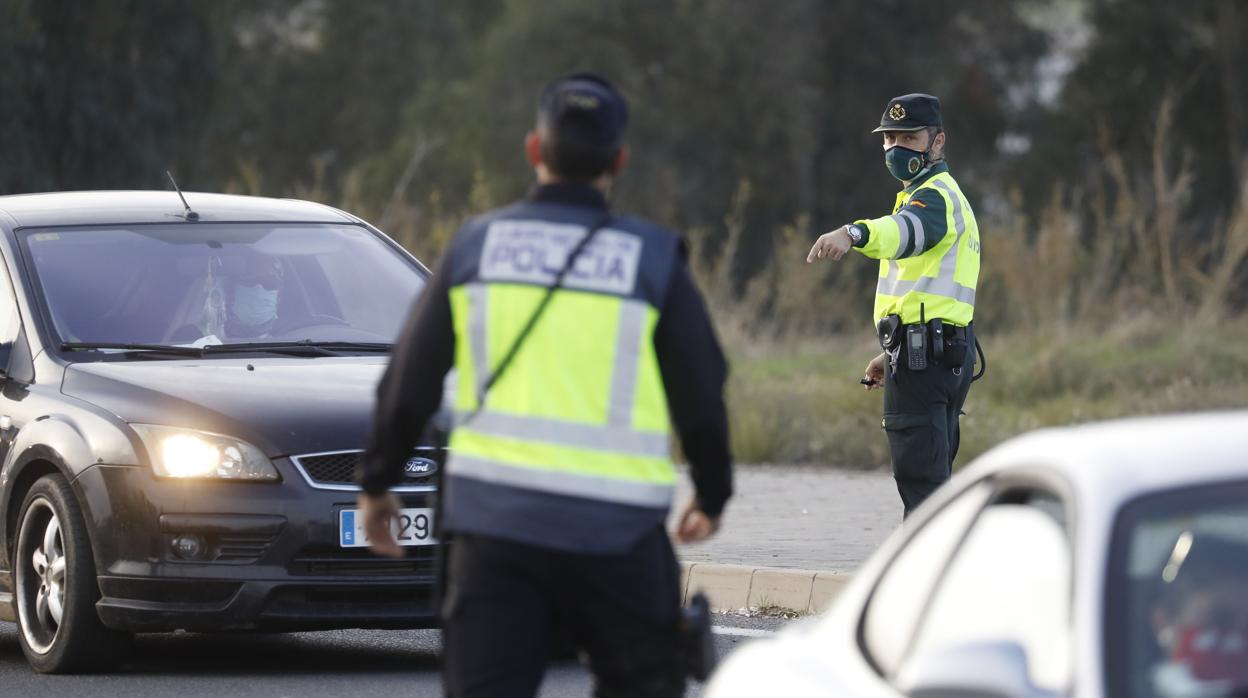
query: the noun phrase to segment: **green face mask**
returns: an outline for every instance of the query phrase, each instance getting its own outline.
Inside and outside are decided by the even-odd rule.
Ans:
[[[928,152],[922,152],[900,146],[893,146],[885,151],[885,164],[890,173],[897,179],[904,182],[913,180],[920,176],[928,169],[927,160]]]

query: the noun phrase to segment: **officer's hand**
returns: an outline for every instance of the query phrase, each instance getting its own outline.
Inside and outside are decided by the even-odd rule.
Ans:
[[[852,245],[847,226],[843,226],[819,237],[812,247],[806,259],[807,263],[811,263],[817,259],[830,258],[835,261],[841,259],[848,251]]]
[[[867,366],[864,377],[867,382],[864,387],[868,390],[876,389],[883,386],[885,380],[886,354],[882,353],[871,360]]]
[[[691,499],[686,505],[679,518],[675,534],[678,543],[689,543],[701,541],[707,539],[717,531],[719,523],[718,517],[712,518],[699,509],[695,499]]]
[[[399,507],[397,499],[392,493],[377,496],[361,493],[357,500],[363,521],[365,537],[374,553],[389,557],[400,558],[405,555],[395,538],[390,524],[399,517]]]

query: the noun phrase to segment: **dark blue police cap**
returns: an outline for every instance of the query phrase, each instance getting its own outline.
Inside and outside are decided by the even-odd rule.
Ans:
[[[873,130],[873,133],[885,131],[915,131],[930,127],[942,128],[941,109],[939,99],[929,94],[913,93],[891,99],[881,118],[879,127]]]
[[[538,126],[548,130],[554,140],[576,140],[590,145],[608,147],[618,145],[622,142],[628,119],[628,106],[624,99],[606,79],[592,73],[577,73],[557,79],[546,86],[540,96],[538,106]]]

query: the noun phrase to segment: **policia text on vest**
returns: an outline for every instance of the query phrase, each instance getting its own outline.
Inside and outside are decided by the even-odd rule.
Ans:
[[[883,133],[886,169],[905,186],[897,195],[891,216],[857,220],[818,238],[806,260],[839,259],[851,249],[880,261],[873,312],[884,353],[869,362],[863,382],[870,389],[883,385],[885,390],[883,426],[890,444],[895,478],[906,516],[949,476],[959,443],[959,417],[970,387],[975,360],[974,311],[981,252],[979,229],[972,208],[944,161],[945,139],[938,100],[929,94],[909,94],[889,101],[876,132]]]
[[[460,229],[414,308],[379,387],[375,424],[363,465],[361,508],[373,507],[379,539],[386,539],[387,491],[424,427],[442,402],[455,416],[439,512],[441,531],[449,536],[448,584],[442,607],[445,688],[451,696],[535,696],[553,643],[566,634],[586,653],[602,696],[680,696],[684,690],[678,567],[665,525],[677,477],[668,454],[671,427],[680,438],[697,494],[678,518],[677,537],[692,541],[712,534],[732,488],[723,389],[727,368],[677,235],[639,218],[609,213],[604,190],[622,164],[623,99],[599,77],[579,75],[555,81],[542,94],[537,128],[526,140],[526,153],[540,184],[527,199],[471,220]],[[576,158],[559,149],[566,139],[577,141]],[[455,377],[443,397],[443,378],[452,367]],[[608,156],[597,164],[583,157],[596,151]]]

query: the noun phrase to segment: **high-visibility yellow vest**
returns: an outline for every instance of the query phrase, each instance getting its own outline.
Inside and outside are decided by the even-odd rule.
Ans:
[[[615,222],[595,234],[501,377],[478,405],[482,383],[495,371],[533,313],[572,248],[588,230],[587,224],[535,219],[500,219],[481,226],[475,240],[463,244],[450,292],[455,341],[454,430],[449,444],[448,491],[455,528],[557,547],[586,549],[585,540],[620,527],[648,527],[661,524],[670,505],[676,479],[670,456],[668,408],[652,337],[677,251],[675,235],[632,219]],[[546,508],[576,506],[578,531],[526,531]]]
[[[979,231],[972,208],[953,177],[946,171],[938,171],[913,190],[898,192],[893,215],[871,220],[859,220],[854,223],[868,226],[871,232],[864,254],[881,259],[874,311],[876,320],[896,313],[906,325],[919,322],[921,305],[925,319],[940,318],[953,325],[966,326],[973,320],[976,288],[979,274],[981,252]],[[916,216],[902,209],[918,192],[929,189],[938,192],[946,204],[946,233],[939,243],[922,254],[902,259],[895,259],[901,248],[923,232]]]

